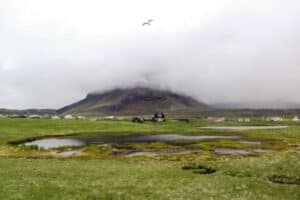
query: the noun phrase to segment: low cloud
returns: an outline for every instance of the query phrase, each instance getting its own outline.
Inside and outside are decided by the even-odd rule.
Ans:
[[[58,108],[83,98],[88,92],[109,90],[118,87],[124,87],[145,86],[170,90],[193,96],[199,100],[212,104],[230,104],[234,103],[248,107],[268,107],[268,102],[278,102],[274,105],[300,104],[300,95],[298,87],[300,83],[300,26],[300,4],[296,1],[266,1],[262,5],[257,1],[253,1],[227,5],[220,11],[216,12],[212,8],[211,17],[189,21],[193,16],[186,11],[182,14],[174,15],[179,22],[175,24],[167,21],[165,15],[158,13],[152,26],[143,28],[140,23],[141,19],[128,23],[128,29],[119,29],[114,25],[108,24],[102,29],[98,27],[101,23],[95,25],[95,20],[90,21],[86,31],[81,31],[80,26],[75,26],[77,18],[73,21],[72,16],[55,19],[51,15],[39,23],[31,19],[31,14],[21,12],[16,5],[19,1],[4,4],[0,10],[5,11],[0,14],[0,88],[1,94],[0,107],[19,108],[39,107],[44,108]],[[124,16],[128,21],[132,16]],[[190,18],[184,18],[186,13]]]

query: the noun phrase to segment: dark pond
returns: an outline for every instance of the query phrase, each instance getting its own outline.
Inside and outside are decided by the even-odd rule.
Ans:
[[[32,145],[36,145],[40,148],[44,148],[45,149],[62,147],[69,146],[82,146],[94,144],[123,144],[138,143],[159,142],[163,142],[171,144],[179,144],[177,145],[190,144],[195,143],[200,140],[217,139],[231,139],[233,140],[241,138],[239,136],[231,135],[224,136],[220,135],[190,135],[168,134],[162,134],[160,135],[141,135],[119,136],[76,136],[64,137],[48,138],[40,139],[30,142],[24,144],[28,146]]]

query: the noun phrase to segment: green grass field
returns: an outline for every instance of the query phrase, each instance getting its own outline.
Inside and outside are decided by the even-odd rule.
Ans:
[[[300,124],[286,121],[274,125],[289,125],[286,129],[240,131],[205,130],[198,127],[214,125],[224,126],[273,125],[275,123],[267,123],[256,119],[250,123],[240,123],[233,121],[218,123],[196,120],[186,123],[171,120],[165,123],[159,124],[148,123],[142,124],[135,124],[128,121],[119,121],[61,120],[0,119],[0,199],[186,199],[285,199],[300,199]],[[213,153],[213,148],[232,148],[241,149],[258,148],[248,145],[226,140],[208,140],[190,146],[191,148],[204,150],[202,154],[167,155],[151,157],[138,157],[128,158],[111,154],[111,147],[99,147],[94,145],[79,148],[84,152],[84,156],[61,158],[54,154],[55,150],[39,150],[14,144],[34,138],[63,135],[83,135],[102,134],[106,135],[149,134],[154,133],[207,134],[237,135],[252,140],[258,140],[263,141],[259,148],[271,150],[270,152],[244,156],[232,155],[220,156]],[[147,148],[173,148],[160,142],[150,144],[135,144],[125,148],[143,149]],[[203,168],[215,169],[215,173],[209,174],[196,173]]]

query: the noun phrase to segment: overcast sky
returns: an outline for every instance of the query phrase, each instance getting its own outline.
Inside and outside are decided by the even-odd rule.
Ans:
[[[291,103],[300,104],[300,0],[294,0],[164,0],[59,0],[0,0],[0,108],[58,108],[83,98],[88,92],[108,90],[115,87],[146,86],[171,90],[187,94],[207,103],[239,103],[249,107],[248,102],[255,102],[267,107],[267,102]],[[155,20],[150,27],[141,25],[150,18]]]

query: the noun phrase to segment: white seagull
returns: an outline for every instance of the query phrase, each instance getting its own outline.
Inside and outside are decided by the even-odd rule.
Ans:
[[[143,23],[142,26],[149,25],[149,27],[154,20],[153,19],[149,19],[148,21]]]

